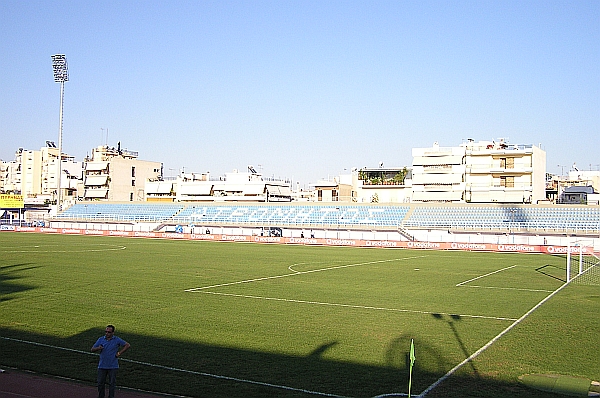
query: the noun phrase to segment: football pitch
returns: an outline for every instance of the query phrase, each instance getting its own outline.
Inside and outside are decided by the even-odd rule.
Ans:
[[[418,250],[323,247],[35,234],[0,232],[0,365],[57,375],[94,383],[98,356],[88,352],[107,324],[115,324],[116,334],[133,346],[122,358],[117,385],[190,397],[353,397],[406,396],[408,392],[410,341],[414,340],[416,360],[412,371],[412,396],[426,392],[429,397],[545,397],[549,394],[520,386],[517,377],[529,373],[558,373],[600,380],[600,286],[571,284],[565,286],[565,257],[536,254],[509,254]]]

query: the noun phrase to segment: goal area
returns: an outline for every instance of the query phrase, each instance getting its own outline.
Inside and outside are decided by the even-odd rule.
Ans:
[[[594,253],[594,249],[592,245],[583,241],[579,241],[568,245],[566,259],[566,281],[577,284],[600,286],[600,258]]]

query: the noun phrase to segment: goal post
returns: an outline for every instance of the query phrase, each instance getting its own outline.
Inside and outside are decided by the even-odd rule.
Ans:
[[[594,252],[594,246],[584,241],[578,241],[568,244],[566,256],[566,281],[579,284],[596,285],[600,286],[600,259]]]

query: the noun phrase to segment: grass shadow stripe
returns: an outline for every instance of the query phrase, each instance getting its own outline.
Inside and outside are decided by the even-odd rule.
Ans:
[[[160,369],[212,378],[237,382],[242,383],[255,385],[277,389],[304,393],[305,394],[313,395],[336,398],[352,398],[346,396],[309,390],[270,383],[251,380],[222,375],[221,375],[172,367],[124,358],[120,358],[121,361]],[[0,339],[19,343],[32,345],[59,350],[94,356],[98,356],[98,354],[86,351],[63,347],[42,343],[13,338],[2,336],[0,336]]]

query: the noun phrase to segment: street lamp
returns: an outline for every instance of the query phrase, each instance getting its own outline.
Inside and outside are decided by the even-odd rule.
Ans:
[[[60,211],[62,207],[61,188],[62,160],[62,145],[63,123],[63,113],[64,91],[64,83],[69,80],[68,73],[68,69],[66,57],[64,54],[56,54],[51,56],[54,76],[54,81],[60,84],[60,100],[59,123],[58,157],[58,169],[57,182],[58,186],[57,191],[57,211]]]

